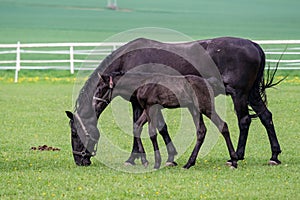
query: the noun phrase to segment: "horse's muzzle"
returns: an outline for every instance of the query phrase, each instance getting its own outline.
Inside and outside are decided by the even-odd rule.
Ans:
[[[91,165],[90,157],[84,157],[74,156],[74,158],[76,165],[81,166],[87,166]]]

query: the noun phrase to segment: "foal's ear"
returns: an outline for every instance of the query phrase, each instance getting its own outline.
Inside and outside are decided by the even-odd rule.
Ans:
[[[100,81],[104,81],[100,73],[98,73],[98,77]]]
[[[65,112],[67,116],[70,120],[74,120],[74,116],[72,112],[68,111],[65,111]]]

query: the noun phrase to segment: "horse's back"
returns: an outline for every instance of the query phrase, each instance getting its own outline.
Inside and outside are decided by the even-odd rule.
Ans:
[[[233,91],[240,90],[247,92],[249,92],[253,86],[255,81],[260,78],[261,74],[259,72],[263,71],[265,59],[264,54],[259,45],[247,39],[230,37],[221,37],[206,40],[202,40],[191,42],[171,44],[169,43],[164,43],[144,38],[139,38],[128,43],[122,47],[117,51],[116,68],[118,70],[128,71],[138,66],[137,70],[140,70],[151,73],[169,73],[170,75],[174,75],[173,71],[175,70],[177,74],[186,75],[190,74],[200,76],[207,78],[214,76],[221,76],[220,81],[224,84],[226,93],[229,94]],[[199,58],[195,57],[195,50],[202,55],[197,56],[202,57],[206,60],[212,60],[209,67],[207,67],[205,61],[203,65],[198,63]],[[164,70],[161,66],[167,66]]]

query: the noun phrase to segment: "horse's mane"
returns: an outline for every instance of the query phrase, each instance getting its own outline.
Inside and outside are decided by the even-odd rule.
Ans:
[[[82,105],[88,104],[92,101],[92,97],[94,92],[96,88],[97,82],[98,84],[99,78],[97,81],[97,76],[96,78],[95,73],[92,73],[81,89],[79,93],[78,97],[75,104],[75,112],[79,110]]]
[[[134,40],[120,47],[107,56],[93,72],[89,77],[83,86],[80,91],[77,99],[75,103],[75,107],[74,110],[75,112],[79,110],[81,105],[92,105],[92,99],[100,79],[99,80],[99,75],[113,73],[118,73],[119,70],[120,72],[120,66],[112,67],[111,64],[116,60],[126,53],[129,52],[139,46],[143,44],[144,45],[150,42],[152,43],[153,41],[147,39],[141,38]]]
[[[99,74],[102,74],[105,69],[111,64],[111,60],[115,57],[116,52],[112,52],[111,54],[107,56],[93,72],[89,77],[83,86],[80,91],[77,99],[75,105],[75,109],[74,107],[75,112],[78,111],[79,107],[82,105],[92,105],[92,102],[93,96],[96,90],[100,79],[99,78]]]

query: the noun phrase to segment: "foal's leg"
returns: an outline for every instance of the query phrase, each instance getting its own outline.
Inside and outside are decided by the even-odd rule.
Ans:
[[[275,165],[281,164],[281,161],[278,160],[278,156],[281,152],[281,150],[276,134],[272,118],[272,114],[267,108],[265,104],[262,100],[260,95],[258,94],[257,93],[255,100],[251,99],[250,104],[253,109],[258,115],[261,121],[265,128],[266,128],[270,144],[272,153],[272,156],[268,164]]]
[[[142,128],[145,123],[146,123],[147,119],[145,109],[143,113],[137,121],[134,126],[134,136],[136,139],[142,164],[146,167],[147,167],[149,162],[148,162],[146,158],[146,154],[142,143],[141,136]]]
[[[154,169],[159,169],[161,165],[161,157],[157,140],[157,135],[156,131],[157,123],[157,116],[158,112],[160,112],[158,108],[155,105],[149,108],[145,109],[148,114],[149,118],[148,119],[148,125],[149,135],[154,149],[154,153],[155,161]]]
[[[176,166],[177,164],[174,160],[174,156],[177,155],[177,151],[169,135],[166,123],[165,123],[161,110],[158,110],[157,117],[157,128],[162,136],[167,148],[168,154],[168,159],[166,165],[169,166]],[[133,137],[133,145],[131,154],[127,161],[125,161],[125,165],[135,165],[135,159],[139,158],[138,139],[139,138]],[[137,120],[139,119],[142,114],[143,110],[139,105],[138,103],[133,103],[132,101],[133,117],[133,130],[135,129]],[[145,116],[144,116],[146,120],[144,122],[146,124],[147,120]]]
[[[139,157],[141,157],[142,164],[146,167],[147,167],[149,162],[148,162],[146,158],[146,154],[142,143],[141,136],[142,128],[143,126],[146,122],[147,121],[146,114],[144,111],[143,113],[140,117],[136,122],[134,125],[133,130],[134,136],[136,143],[136,144],[138,148],[138,153],[137,153]],[[128,163],[126,160],[125,165],[129,165],[132,163]]]
[[[127,161],[125,161],[125,165],[135,165],[135,159],[139,158],[140,154],[139,148],[138,144],[142,142],[137,140],[140,140],[140,138],[134,137],[133,136],[133,145],[131,154]],[[133,130],[137,129],[136,128],[136,123],[137,121],[141,116],[143,112],[143,110],[138,103],[132,102],[131,101],[133,112]],[[143,116],[146,121],[144,123],[147,121],[146,116]],[[141,128],[142,130],[142,125]],[[142,131],[141,129],[140,131]],[[135,136],[135,133],[134,134]]]
[[[157,113],[157,128],[159,131],[159,132],[163,138],[165,144],[168,152],[168,158],[166,164],[166,166],[177,166],[177,164],[174,160],[175,155],[177,155],[178,154],[176,149],[169,135],[166,123],[165,123],[161,110],[159,109]]]
[[[226,143],[231,160],[231,166],[235,168],[237,168],[237,164],[238,158],[233,146],[230,136],[230,134],[228,128],[227,123],[222,120],[216,112],[212,115],[207,115],[213,122],[216,125],[223,136],[226,142]]]
[[[192,166],[194,166],[201,146],[202,146],[203,143],[205,138],[206,132],[207,131],[203,120],[202,114],[195,114],[195,112],[193,113],[194,112],[190,110],[190,111],[193,116],[194,122],[197,130],[196,135],[197,133],[197,139],[196,144],[188,161],[183,167],[183,168],[188,169]]]

